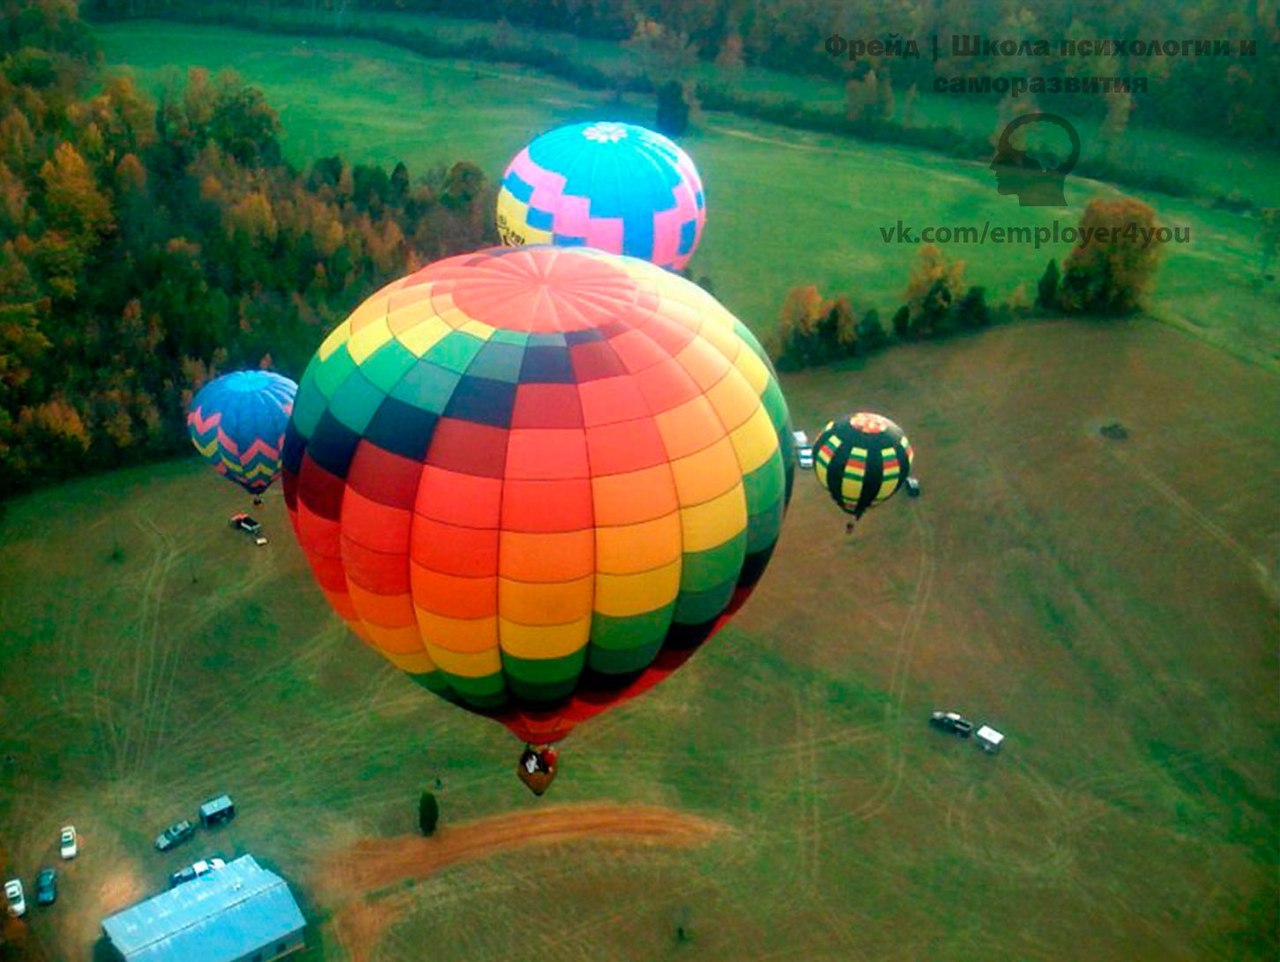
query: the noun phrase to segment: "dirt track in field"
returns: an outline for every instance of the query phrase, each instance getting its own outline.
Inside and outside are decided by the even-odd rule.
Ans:
[[[633,846],[696,847],[730,831],[723,824],[660,807],[605,804],[561,805],[534,811],[494,816],[440,829],[433,837],[405,836],[359,840],[336,850],[322,860],[315,875],[319,899],[337,910],[334,919],[335,935],[354,962],[368,962],[381,936],[410,904],[409,893],[397,893],[371,902],[370,897],[410,880],[419,881],[456,864],[480,860],[499,853],[585,841]]]

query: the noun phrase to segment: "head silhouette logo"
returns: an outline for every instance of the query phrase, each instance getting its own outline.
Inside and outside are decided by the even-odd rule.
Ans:
[[[990,169],[995,170],[998,194],[1017,194],[1021,206],[1066,206],[1063,187],[1065,177],[1076,164],[1080,154],[1080,139],[1073,125],[1059,115],[1045,113],[1030,113],[1016,118],[1006,126],[1001,135]],[[1054,164],[1052,154],[1043,161],[1028,150],[1015,148],[1012,143],[1012,134],[1021,127],[1038,123],[1055,125],[1067,133],[1071,144],[1071,153],[1063,163]]]

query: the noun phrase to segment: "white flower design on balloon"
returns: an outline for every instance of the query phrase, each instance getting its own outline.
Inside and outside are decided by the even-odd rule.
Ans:
[[[627,137],[627,130],[622,124],[611,122],[599,122],[591,125],[584,130],[584,136],[591,140],[599,142],[616,142]]]

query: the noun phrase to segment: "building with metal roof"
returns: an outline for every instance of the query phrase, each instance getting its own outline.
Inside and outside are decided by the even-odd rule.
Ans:
[[[126,962],[268,962],[303,948],[305,920],[284,878],[260,866],[251,855],[244,855],[228,864],[105,919],[101,926],[111,943]]]

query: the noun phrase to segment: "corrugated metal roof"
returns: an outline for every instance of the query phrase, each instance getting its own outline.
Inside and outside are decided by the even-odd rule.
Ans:
[[[304,926],[302,915],[283,878],[259,865],[251,855],[245,855],[214,871],[105,919],[102,926],[115,946],[129,962],[230,962],[263,947],[268,947]]]

